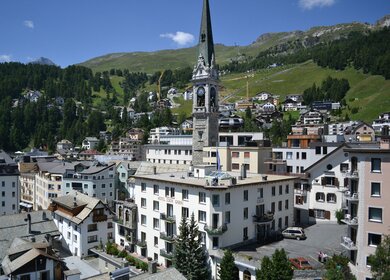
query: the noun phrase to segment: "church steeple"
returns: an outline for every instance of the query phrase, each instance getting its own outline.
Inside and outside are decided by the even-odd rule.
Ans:
[[[215,64],[215,60],[214,45],[212,31],[210,11],[209,4],[209,0],[203,0],[203,8],[201,24],[199,40],[199,57],[202,56],[205,62],[207,67],[210,67]]]

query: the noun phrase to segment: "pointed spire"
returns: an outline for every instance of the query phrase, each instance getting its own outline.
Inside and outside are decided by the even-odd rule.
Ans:
[[[203,57],[206,63],[207,64],[205,65],[209,67],[215,64],[214,47],[213,37],[212,33],[211,18],[210,13],[209,2],[208,0],[204,0],[203,3],[203,8],[201,26],[200,30],[199,45],[199,56]]]

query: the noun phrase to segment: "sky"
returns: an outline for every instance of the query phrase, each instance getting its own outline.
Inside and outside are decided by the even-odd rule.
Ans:
[[[203,0],[0,0],[0,62],[16,61],[27,63],[40,57],[46,57],[62,67],[83,62],[89,59],[111,53],[119,52],[152,51],[196,46],[199,34],[202,5]],[[266,33],[299,30],[307,30],[314,26],[331,25],[355,21],[373,23],[390,12],[390,0],[385,0],[210,0],[214,42],[232,46],[237,45],[243,46],[252,43],[260,35]]]

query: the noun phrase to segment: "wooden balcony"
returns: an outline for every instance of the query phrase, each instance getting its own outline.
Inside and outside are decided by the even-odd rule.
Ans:
[[[94,214],[93,217],[93,222],[102,222],[107,221],[107,216],[106,214],[102,214],[98,215]]]

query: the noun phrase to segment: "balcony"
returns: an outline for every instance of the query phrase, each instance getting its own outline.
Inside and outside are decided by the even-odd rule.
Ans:
[[[160,253],[161,256],[171,260],[173,257],[173,252],[167,252],[166,250],[162,249],[161,248]]]
[[[298,189],[294,189],[294,193],[297,195],[303,196],[307,196],[307,190]]]
[[[358,217],[356,217],[356,216],[352,218],[350,214],[346,214],[344,219],[340,220],[344,223],[350,226],[357,226],[358,224]]]
[[[116,217],[115,218],[114,216],[113,221],[119,224],[123,225],[123,219]]]
[[[342,246],[348,250],[353,251],[358,250],[358,249],[355,243],[348,237],[344,236],[345,237],[341,237],[341,246]]]
[[[144,240],[137,240],[136,245],[141,248],[146,248],[147,246],[146,241]]]
[[[107,215],[105,214],[94,214],[93,216],[93,220],[94,224],[96,222],[100,222],[107,221]]]
[[[350,202],[357,201],[355,202],[359,201],[359,196],[357,192],[346,191],[344,194],[344,195],[346,199],[347,200],[352,201]]]
[[[274,214],[271,212],[261,215],[254,215],[253,218],[253,222],[257,224],[269,223],[273,221],[274,219]]]
[[[226,223],[224,225],[217,227],[211,227],[206,224],[204,227],[204,230],[210,235],[221,235],[226,232],[228,228]]]
[[[130,244],[133,244],[134,242],[134,238],[130,235],[128,235],[127,234],[126,239]]]
[[[176,238],[176,235],[169,235],[165,233],[161,232],[160,235],[160,239],[170,242],[174,242]]]
[[[345,178],[358,179],[359,177],[358,171],[356,170],[352,171],[347,171],[342,173]]]
[[[169,223],[175,223],[176,221],[176,217],[173,215],[167,215],[163,213],[160,214],[160,219],[163,220],[164,220]]]

